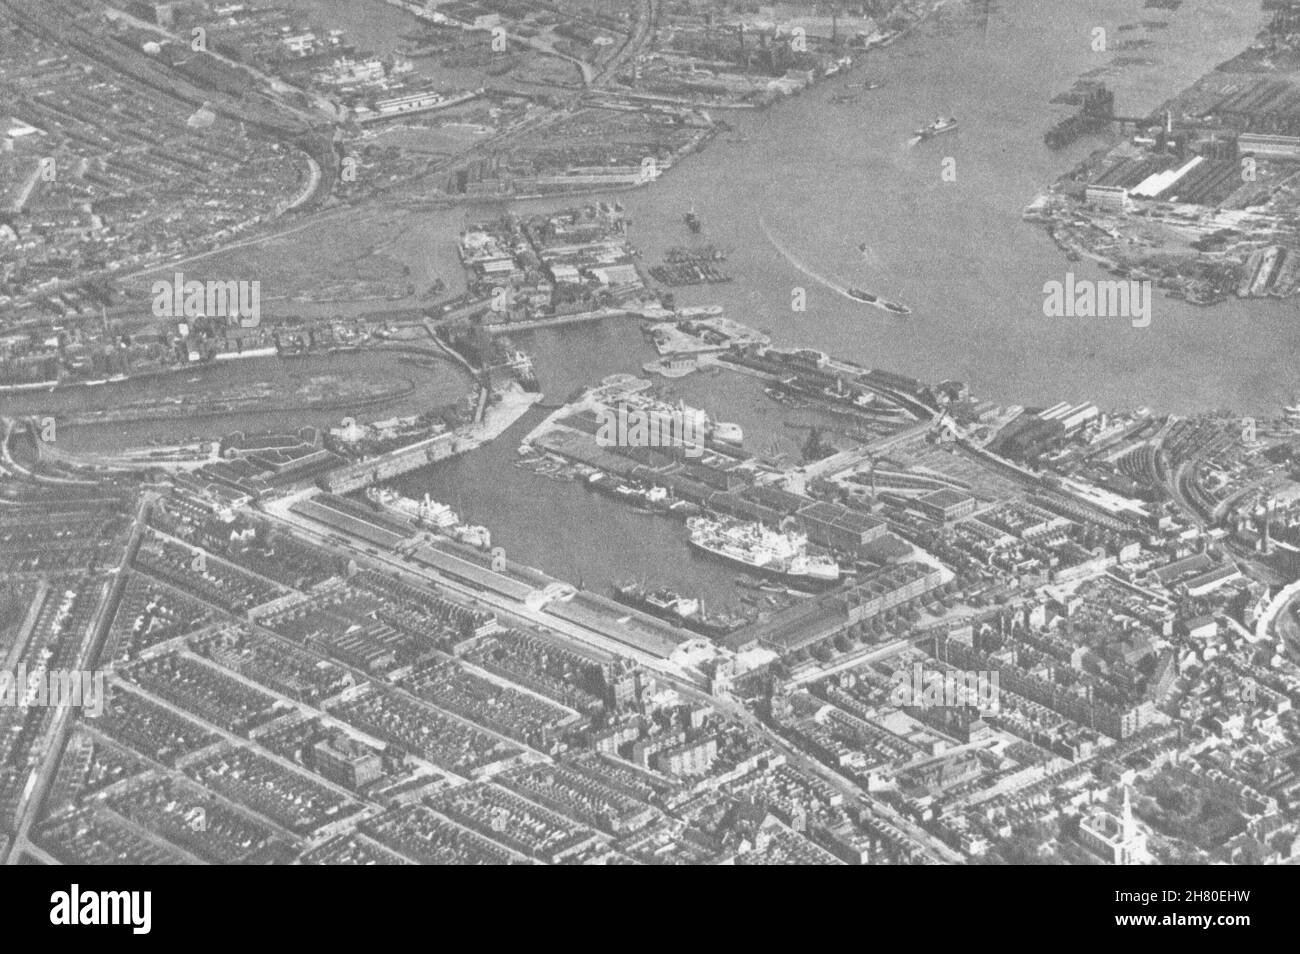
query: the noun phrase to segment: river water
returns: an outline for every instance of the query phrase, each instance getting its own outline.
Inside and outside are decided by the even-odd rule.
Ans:
[[[729,112],[736,134],[721,136],[649,189],[618,195],[633,219],[629,235],[649,263],[688,238],[681,216],[693,205],[705,223],[702,239],[729,248],[734,284],[677,290],[680,304],[723,304],[730,316],[772,332],[777,344],[801,344],[925,380],[966,379],[981,398],[1037,406],[1065,399],[1178,413],[1223,406],[1255,411],[1275,408],[1290,396],[1297,313],[1294,302],[1230,302],[1208,309],[1157,296],[1150,327],[1137,329],[1121,319],[1052,319],[1042,315],[1043,285],[1073,269],[1079,279],[1109,277],[1088,263],[1068,263],[1040,226],[1022,221],[1021,212],[1039,190],[1104,141],[1094,137],[1055,154],[1042,145],[1042,133],[1063,111],[1047,101],[1082,75],[1114,61],[1089,46],[1094,26],[1107,28],[1109,41],[1145,35],[1152,45],[1132,54],[1149,61],[1096,73],[1116,90],[1118,111],[1142,115],[1248,44],[1263,22],[1255,3],[1187,2],[1176,13],[1144,9],[1136,1],[1092,3],[1086,13],[1058,0],[1013,0],[980,19],[966,4],[952,3],[908,38],[871,56],[847,82],[880,75],[888,85],[873,92],[845,88],[841,79],[763,112]],[[402,480],[405,493],[432,493],[493,527],[495,539],[516,558],[593,588],[624,577],[648,579],[734,603],[730,571],[689,554],[680,524],[631,512],[574,486],[539,478],[511,466],[517,441],[539,419],[535,413],[494,446]],[[518,336],[534,356],[549,396],[556,400],[612,371],[633,371],[652,354],[633,327],[611,323]],[[766,399],[754,380],[731,376],[672,381],[671,390],[746,428],[748,448],[765,450],[772,441],[793,454],[807,434],[783,427],[791,414]],[[840,286],[858,285],[909,304],[915,313],[904,320],[852,302],[807,276],[809,270]],[[912,142],[911,130],[940,114],[959,117],[960,131],[923,143]],[[448,242],[463,219],[431,224],[422,244],[444,229]],[[1118,31],[1143,19],[1166,21],[1164,30]],[[792,288],[807,291],[807,311],[791,311]],[[956,160],[956,182],[940,178],[944,158]],[[522,211],[562,206],[549,200],[515,206]],[[845,92],[856,101],[836,104],[831,97]]]
[[[1006,0],[988,5],[952,0],[902,41],[871,53],[855,72],[764,111],[727,110],[736,135],[724,134],[651,187],[615,196],[632,214],[631,239],[652,263],[669,247],[690,241],[681,217],[693,205],[705,223],[703,240],[729,248],[734,284],[677,290],[681,304],[723,304],[732,317],[772,331],[778,344],[802,344],[926,380],[965,379],[982,398],[1029,405],[1075,400],[1177,413],[1224,406],[1253,414],[1277,409],[1295,390],[1290,354],[1298,334],[1296,301],[1229,302],[1207,309],[1157,295],[1150,328],[1132,328],[1126,320],[1048,318],[1042,314],[1045,281],[1110,277],[1090,263],[1068,263],[1041,226],[1021,220],[1022,211],[1040,190],[1106,140],[1093,137],[1054,153],[1042,143],[1042,133],[1068,109],[1048,101],[1088,74],[1115,88],[1117,112],[1142,116],[1250,43],[1267,18],[1255,0],[1188,0],[1176,11],[1144,9],[1140,0],[1096,0],[1083,9],[1067,0]],[[453,239],[468,217],[459,210],[431,215],[384,248],[424,281],[435,273],[457,286]],[[389,35],[415,27],[413,18],[376,0],[295,0],[323,20],[383,52],[393,48]],[[906,302],[915,312],[907,320],[853,302],[809,277],[805,271]],[[959,131],[917,144],[910,132],[941,114],[959,118]],[[590,337],[589,328],[533,335],[558,338],[557,351]],[[541,369],[566,391],[588,379],[569,382],[564,364]],[[562,207],[572,199],[515,203],[520,212]],[[846,87],[866,76],[884,78],[888,85],[871,92]],[[1106,29],[1109,52],[1093,52],[1093,30]],[[807,311],[790,310],[795,287],[807,291]],[[946,158],[955,161],[956,181],[941,179]],[[1115,49],[1135,41],[1149,44],[1138,50]]]
[[[1071,400],[1180,413],[1221,406],[1255,414],[1276,408],[1292,395],[1296,302],[1228,302],[1208,309],[1157,296],[1149,328],[1134,328],[1122,319],[1049,319],[1042,314],[1043,284],[1073,270],[1079,279],[1108,277],[1089,263],[1068,263],[1040,226],[1022,221],[1021,212],[1037,192],[1105,140],[1090,138],[1054,154],[1042,144],[1042,133],[1064,111],[1048,100],[1090,72],[1116,89],[1119,113],[1142,115],[1247,45],[1264,21],[1257,0],[1188,0],[1175,12],[1143,8],[1140,0],[1101,0],[1082,11],[1066,0],[1005,0],[981,16],[970,3],[953,1],[908,37],[870,57],[846,82],[881,76],[888,84],[877,91],[850,90],[841,78],[763,112],[731,111],[725,117],[734,127],[650,188],[614,196],[632,215],[630,237],[651,264],[669,247],[690,241],[681,217],[693,205],[704,221],[703,240],[729,248],[734,284],[678,290],[679,304],[723,304],[731,317],[770,331],[778,345],[800,344],[929,381],[964,378],[979,397],[1031,406]],[[662,583],[734,604],[733,571],[689,553],[680,523],[638,514],[574,485],[545,479],[512,466],[518,441],[542,416],[535,410],[489,447],[403,478],[397,488],[413,497],[429,493],[491,529],[510,556],[596,590],[627,577]],[[634,371],[652,355],[633,322],[613,322],[519,334],[552,401],[613,372]],[[746,428],[748,447],[795,452],[807,435],[784,425],[792,414],[767,400],[755,380],[730,376],[673,381],[673,391]],[[385,249],[423,282],[438,274],[458,291],[455,234],[484,209],[433,214],[404,228]],[[406,16],[373,0],[297,0],[381,51],[383,33]],[[912,306],[905,320],[846,299],[808,275],[809,271],[841,286],[860,286]],[[957,116],[960,131],[916,144],[910,131],[940,115]],[[1130,53],[1096,53],[1090,46],[1095,27],[1107,29],[1108,44],[1145,37],[1151,44]],[[571,201],[517,203],[519,212],[562,207]],[[790,310],[795,287],[807,292],[807,311]],[[1165,22],[1166,28],[1118,29],[1143,20]],[[956,181],[941,179],[945,158],[955,161]],[[1141,60],[1117,67],[1117,55]]]

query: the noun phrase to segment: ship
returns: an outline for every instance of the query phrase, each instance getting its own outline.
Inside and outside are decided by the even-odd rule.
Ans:
[[[693,206],[685,215],[685,223],[692,233],[699,233],[702,227],[702,223]]]
[[[534,371],[534,367],[530,356],[521,350],[515,350],[510,358],[510,368],[516,379],[525,390],[531,392],[540,391],[540,385]]]
[[[671,512],[681,502],[670,499],[667,489],[659,486],[648,487],[636,482],[624,482],[598,471],[587,477],[587,486],[591,489],[630,504],[640,512],[646,513],[663,514]]]
[[[801,589],[825,589],[839,582],[841,573],[839,565],[828,556],[809,554],[806,535],[798,532],[777,532],[759,524],[700,516],[688,519],[689,543],[694,549],[742,567],[751,572],[772,578]]]
[[[707,318],[721,316],[724,311],[723,307],[718,305],[712,305],[710,306],[692,306],[679,309],[674,312],[674,317],[679,320],[687,320],[699,318]]]
[[[1113,120],[1114,112],[1114,92],[1109,90],[1102,83],[1090,83],[1084,91],[1070,99],[1079,106],[1077,112],[1060,120],[1049,129],[1044,136],[1045,145],[1054,150],[1063,148],[1083,136],[1105,131]]]
[[[665,621],[688,628],[703,635],[714,637],[725,636],[745,623],[743,617],[704,613],[700,599],[684,596],[665,588],[650,590],[636,583],[626,583],[613,586],[613,597],[617,602],[640,610]]]
[[[1286,420],[1292,424],[1300,424],[1300,398],[1293,396],[1291,404],[1284,407],[1283,412]]]
[[[882,298],[876,294],[854,287],[845,290],[845,294],[855,300],[887,310],[894,314],[901,315],[910,315],[912,310],[908,306]]]
[[[366,497],[373,503],[419,526],[428,527],[444,532],[449,532],[460,523],[459,516],[447,506],[431,499],[430,495],[425,494],[422,501],[413,500],[388,489],[371,486],[365,492]]]
[[[927,126],[922,127],[914,131],[914,135],[920,139],[925,140],[941,134],[955,130],[958,126],[957,120],[952,117],[940,117]]]
[[[491,538],[490,531],[484,527],[465,524],[454,527],[451,534],[453,538],[469,546],[484,550],[488,549],[491,545]]]
[[[710,420],[708,426],[709,435],[712,440],[737,446],[743,445],[744,435],[743,429],[738,423]]]

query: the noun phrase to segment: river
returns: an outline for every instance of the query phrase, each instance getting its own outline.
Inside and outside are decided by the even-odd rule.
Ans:
[[[1020,219],[1035,194],[1105,140],[1089,138],[1055,154],[1042,145],[1042,133],[1064,110],[1048,101],[1089,72],[1113,86],[1121,114],[1144,114],[1249,43],[1265,19],[1256,0],[1189,0],[1174,12],[1143,8],[1140,0],[1102,0],[1082,10],[1064,0],[1004,0],[982,17],[969,3],[951,2],[899,44],[872,53],[847,82],[883,77],[888,85],[871,92],[849,89],[840,78],[765,111],[730,111],[725,118],[735,127],[649,188],[613,196],[630,210],[630,237],[651,264],[669,247],[690,241],[681,217],[693,205],[705,223],[701,239],[729,248],[734,284],[677,290],[680,304],[723,304],[730,316],[770,331],[778,345],[804,345],[926,380],[965,379],[979,397],[1030,406],[1070,400],[1179,413],[1220,406],[1255,414],[1276,408],[1292,394],[1296,303],[1232,301],[1207,309],[1158,296],[1149,328],[1133,328],[1125,320],[1047,318],[1042,313],[1043,285],[1072,269],[1080,279],[1106,277],[1088,263],[1069,264],[1041,227]],[[541,417],[535,410],[488,448],[404,477],[397,486],[414,497],[427,492],[487,526],[512,557],[596,590],[624,577],[660,582],[731,603],[730,570],[689,554],[679,523],[635,513],[570,484],[547,480],[512,466],[518,441]],[[533,356],[544,387],[553,401],[612,372],[634,371],[652,355],[633,322],[609,322],[516,335]],[[792,415],[767,400],[753,380],[729,376],[672,382],[674,391],[747,428],[748,446],[796,451],[806,434],[783,425]],[[404,226],[384,249],[423,282],[436,272],[459,291],[453,242],[464,222],[492,207],[444,212]],[[297,0],[365,45],[388,52],[392,26],[413,20],[376,0]],[[858,285],[912,306],[905,320],[850,301],[807,275],[809,270],[840,286]],[[1151,41],[1128,66],[1090,48],[1094,29],[1101,26],[1112,43],[1141,36]],[[959,117],[958,132],[916,144],[910,132],[940,114]],[[572,200],[517,203],[517,212],[558,208]],[[790,309],[795,287],[807,291],[807,311]],[[1168,23],[1164,29],[1119,30],[1143,20]],[[955,160],[955,182],[940,177],[948,158]],[[264,426],[288,424],[270,415]]]
[[[1253,2],[1187,2],[1176,12],[1145,10],[1134,0],[1093,4],[1088,12],[1063,2],[1011,0],[981,19],[965,4],[951,3],[905,40],[869,56],[846,82],[880,76],[888,83],[877,91],[852,90],[839,79],[762,112],[731,111],[725,118],[735,127],[649,188],[615,196],[631,214],[630,239],[652,263],[669,247],[690,241],[681,217],[692,204],[705,222],[702,239],[729,248],[734,284],[677,290],[681,304],[723,304],[730,316],[770,331],[779,345],[801,344],[926,380],[965,379],[980,397],[1035,406],[1068,399],[1178,413],[1223,406],[1256,411],[1274,409],[1291,394],[1296,304],[1232,301],[1208,309],[1157,296],[1150,327],[1137,329],[1121,319],[1052,319],[1042,315],[1043,285],[1073,269],[1078,277],[1107,278],[1088,263],[1069,264],[1041,227],[1020,219],[1036,192],[1105,140],[1090,138],[1056,154],[1042,145],[1042,133],[1062,112],[1049,98],[1115,58],[1091,51],[1092,29],[1103,25],[1111,39],[1145,35],[1153,42],[1137,54],[1146,61],[1097,73],[1116,90],[1118,111],[1143,115],[1248,44],[1264,17]],[[689,555],[681,526],[599,500],[578,486],[545,480],[512,467],[516,442],[540,417],[534,412],[493,447],[401,480],[401,490],[447,500],[488,525],[513,557],[596,589],[618,578],[646,578],[732,602],[728,571]],[[652,354],[633,326],[611,322],[517,336],[533,354],[547,394],[555,400],[614,371],[634,370]],[[752,380],[731,376],[673,382],[672,390],[747,428],[747,446],[795,451],[807,434],[779,426],[792,416],[766,399]],[[853,302],[812,280],[798,265],[841,285],[859,285],[911,305],[914,314],[905,320]],[[959,132],[916,144],[910,131],[939,114],[959,117]],[[457,214],[420,231],[421,248],[440,232],[449,243],[464,219]],[[1117,27],[1143,20],[1167,21],[1164,30],[1120,31]],[[792,289],[807,290],[807,311],[791,311]],[[561,207],[564,201],[518,203],[519,212]],[[945,157],[956,160],[956,182],[940,178]],[[753,423],[767,418],[760,445]],[[831,102],[845,92],[854,102]]]

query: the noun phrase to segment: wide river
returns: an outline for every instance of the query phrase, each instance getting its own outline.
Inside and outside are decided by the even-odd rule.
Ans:
[[[1067,0],[1005,0],[981,16],[974,5],[954,0],[905,39],[871,56],[849,79],[838,79],[765,111],[731,111],[724,117],[735,127],[649,188],[616,196],[632,215],[631,238],[651,264],[669,247],[690,241],[681,217],[693,205],[704,221],[703,239],[730,249],[731,285],[678,290],[681,304],[723,304],[730,316],[770,331],[779,345],[801,344],[929,381],[964,378],[980,397],[1028,406],[1071,400],[1180,413],[1218,406],[1264,413],[1292,397],[1299,310],[1294,302],[1228,302],[1208,310],[1157,296],[1149,328],[1134,328],[1121,319],[1054,319],[1042,315],[1043,285],[1073,269],[1079,278],[1107,277],[1088,263],[1069,264],[1041,228],[1020,218],[1033,196],[1103,140],[1091,138],[1055,154],[1042,145],[1042,133],[1064,110],[1048,101],[1087,73],[1114,87],[1121,114],[1144,114],[1249,43],[1264,21],[1257,0],[1188,0],[1175,12],[1143,8],[1141,0],[1101,0],[1082,9]],[[735,603],[730,570],[688,552],[681,524],[631,511],[570,484],[548,480],[511,466],[519,439],[541,416],[535,410],[494,445],[400,480],[400,489],[414,496],[428,492],[490,528],[511,556],[597,590],[617,579],[640,578]],[[631,321],[518,335],[535,360],[548,397],[555,400],[614,371],[634,371],[652,355]],[[796,450],[807,434],[789,425],[800,417],[768,401],[753,378],[688,378],[671,386],[677,394],[745,427],[750,448]],[[421,281],[437,275],[459,284],[453,239],[468,217],[461,210],[410,225],[386,248]],[[366,45],[388,53],[394,33],[411,28],[408,16],[375,0],[294,0]],[[857,285],[910,304],[914,313],[905,320],[845,299],[829,286]],[[917,144],[910,131],[942,114],[959,118],[960,131]],[[432,390],[445,401],[464,386],[449,373]],[[845,87],[867,75],[888,81],[875,92]],[[1112,53],[1091,50],[1095,27],[1105,28]],[[795,287],[807,291],[807,311],[790,310]],[[566,202],[519,203],[517,211],[543,210]],[[1141,49],[1115,52],[1116,44],[1147,39]],[[940,176],[946,159],[955,162],[955,182]],[[240,381],[253,367],[218,372]],[[355,358],[323,361],[325,374]],[[426,377],[417,400],[434,398]]]
[[[1107,277],[1086,263],[1069,265],[1041,227],[1022,221],[1021,212],[1037,193],[1103,140],[1086,140],[1055,154],[1042,145],[1042,133],[1062,111],[1049,98],[1116,58],[1090,49],[1093,27],[1106,27],[1110,42],[1146,36],[1151,44],[1129,56],[1145,61],[1094,72],[1116,89],[1118,110],[1142,115],[1247,45],[1262,23],[1256,3],[1190,0],[1174,13],[1143,9],[1137,1],[1095,3],[1087,14],[1060,0],[1011,0],[981,20],[967,4],[952,3],[903,41],[875,53],[847,82],[882,76],[888,84],[875,92],[847,89],[841,79],[763,112],[732,111],[725,117],[735,127],[649,188],[617,196],[632,215],[631,239],[652,263],[669,247],[689,241],[681,216],[693,205],[704,221],[704,239],[729,249],[734,284],[677,291],[682,304],[723,304],[731,316],[770,331],[779,344],[801,344],[928,380],[965,378],[980,397],[1035,406],[1067,399],[1176,412],[1223,406],[1262,412],[1289,398],[1294,385],[1292,348],[1300,333],[1296,304],[1229,302],[1208,310],[1158,296],[1147,329],[1116,320],[1051,319],[1042,315],[1042,285],[1073,268],[1078,277]],[[402,491],[442,498],[489,525],[512,556],[594,589],[625,577],[657,581],[734,604],[730,570],[688,552],[680,524],[637,514],[572,485],[543,479],[511,466],[517,441],[539,418],[532,414],[496,445],[400,481]],[[558,398],[613,371],[632,371],[651,354],[633,326],[610,323],[518,336],[535,357],[548,396]],[[806,435],[785,424],[793,415],[766,399],[752,380],[730,376],[674,381],[671,390],[745,426],[748,447],[766,449],[773,440],[792,453]],[[908,303],[915,313],[905,320],[845,299],[808,273],[838,285],[858,285]],[[430,267],[428,248],[448,248],[464,216],[413,232],[410,265]],[[959,132],[917,144],[910,131],[939,114],[959,117]],[[795,286],[809,294],[805,313],[790,310]],[[944,158],[956,160],[956,182],[942,181]],[[1120,31],[1142,20],[1167,22],[1168,27]],[[519,204],[519,210],[555,208],[551,201]],[[439,255],[438,269],[453,268],[455,258]],[[854,102],[831,102],[846,92]]]
[[[1299,333],[1297,302],[1227,302],[1208,310],[1157,295],[1149,328],[1133,328],[1123,319],[1048,318],[1042,314],[1043,285],[1073,270],[1078,278],[1109,278],[1089,263],[1069,264],[1040,226],[1022,221],[1021,212],[1036,194],[1105,140],[1088,138],[1058,153],[1044,147],[1042,133],[1068,109],[1048,102],[1086,74],[1104,81],[1117,92],[1116,108],[1123,115],[1145,114],[1248,45],[1267,19],[1257,0],[1187,0],[1175,12],[1143,7],[1142,0],[995,0],[994,5],[952,0],[907,37],[870,55],[860,69],[765,111],[728,110],[723,117],[735,127],[650,187],[616,196],[632,214],[631,237],[651,264],[669,247],[689,241],[681,217],[693,204],[705,224],[703,239],[731,249],[732,285],[679,290],[681,303],[722,303],[732,316],[773,332],[778,344],[802,344],[926,380],[965,379],[982,398],[1029,405],[1072,399],[1176,413],[1227,406],[1248,414],[1274,410],[1297,390],[1291,354]],[[394,36],[413,29],[413,18],[377,0],[294,0],[295,4],[383,53],[395,48]],[[461,211],[422,222],[387,247],[416,275],[437,274],[454,286],[459,279],[453,243],[467,216]],[[907,320],[854,303],[810,277],[810,272],[840,286],[857,285],[905,302],[915,310]],[[917,144],[910,132],[940,115],[958,117],[959,131]],[[588,329],[555,333],[559,338],[591,360]],[[873,92],[845,87],[870,75],[888,83]],[[808,291],[807,312],[790,310],[795,286]],[[1093,30],[1104,28],[1109,52],[1092,51]],[[516,210],[555,208],[567,202],[516,203]],[[940,176],[948,158],[955,160],[955,182]]]

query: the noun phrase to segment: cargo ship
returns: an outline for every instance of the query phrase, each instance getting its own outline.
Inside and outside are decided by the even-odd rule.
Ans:
[[[699,233],[702,227],[702,223],[693,206],[685,215],[685,223],[692,233]]]
[[[800,589],[824,589],[839,583],[841,572],[839,565],[831,557],[809,554],[806,535],[796,532],[777,532],[757,523],[750,523],[701,516],[688,519],[689,543],[694,549],[743,567],[748,571],[774,578]]]
[[[618,602],[674,624],[683,626],[703,635],[714,637],[724,636],[745,624],[746,620],[737,616],[704,613],[700,601],[695,598],[683,596],[671,590],[663,588],[650,590],[636,583],[625,583],[613,586],[613,598]]]
[[[958,126],[957,120],[952,117],[940,117],[927,126],[921,127],[914,131],[914,135],[920,139],[925,140],[941,134],[955,130]]]
[[[639,512],[643,513],[675,515],[680,519],[699,509],[687,501],[671,498],[666,488],[655,486],[648,487],[635,481],[623,481],[616,476],[597,471],[586,477],[586,486],[590,489],[630,504]]]

